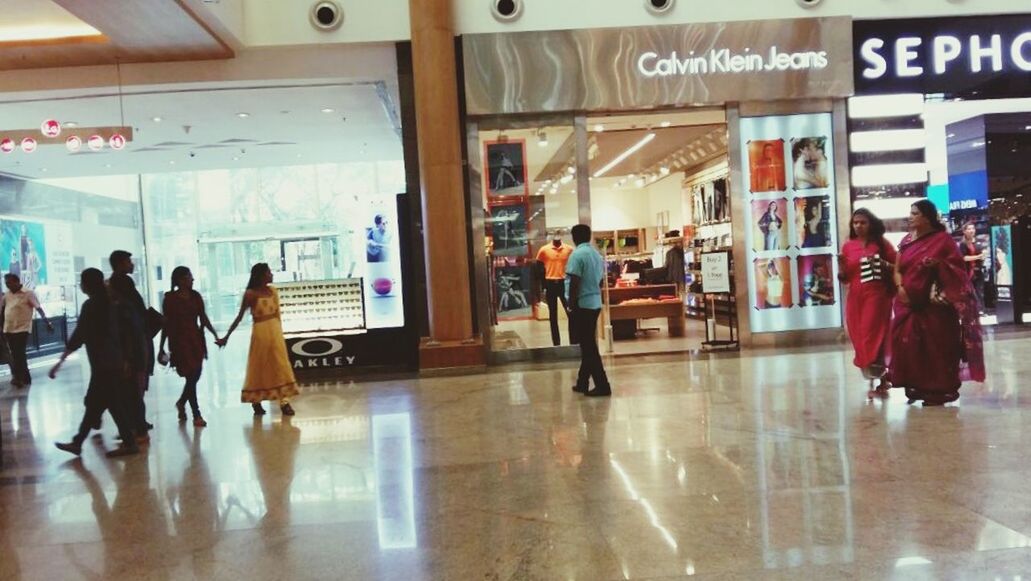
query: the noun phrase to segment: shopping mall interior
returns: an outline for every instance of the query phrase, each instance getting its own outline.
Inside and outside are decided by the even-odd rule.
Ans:
[[[732,3],[600,0],[589,10],[570,0],[421,0],[402,6],[355,0],[17,0],[0,10],[0,275],[18,275],[0,309],[0,580],[191,579],[503,580],[972,579],[1021,581],[1031,569],[1031,524],[1025,463],[1031,309],[1031,83],[1031,19],[1008,0],[860,2],[738,0]],[[936,279],[904,302],[891,271],[857,266],[849,283],[838,253],[850,237],[852,210],[866,208],[882,218],[892,246],[914,231],[913,201],[927,198],[945,221],[947,260],[968,262],[950,284],[977,293],[979,312],[968,318]],[[168,314],[175,268],[188,266],[212,327],[194,346],[197,408],[185,413],[194,379],[170,340],[149,378],[128,343],[145,325],[129,314],[110,261],[112,250],[130,251],[142,302]],[[577,224],[589,224],[601,265],[601,313],[595,334],[611,388],[580,394],[582,350],[566,308],[566,270]],[[871,280],[885,283],[881,340],[867,366],[846,309]],[[958,399],[943,404],[907,383],[886,389],[905,354],[923,372],[950,372]],[[109,284],[90,287],[120,318],[90,333],[81,271],[99,268]],[[898,331],[899,320],[924,308],[963,328],[953,334]],[[175,325],[166,319],[151,334],[162,347]],[[86,335],[87,347],[61,357],[70,340]],[[25,340],[28,373],[10,355]],[[267,263],[273,291],[251,275]],[[944,347],[913,354],[909,342]],[[973,368],[983,346],[984,381]],[[101,347],[116,365],[97,365]]]

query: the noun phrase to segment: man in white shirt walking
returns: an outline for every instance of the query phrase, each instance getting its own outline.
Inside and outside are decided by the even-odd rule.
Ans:
[[[0,322],[10,353],[10,367],[12,375],[12,386],[23,387],[31,384],[32,380],[28,367],[26,353],[28,338],[31,332],[34,311],[38,312],[50,331],[54,328],[47,318],[34,292],[23,288],[19,276],[9,272],[3,279],[8,290],[0,301]]]

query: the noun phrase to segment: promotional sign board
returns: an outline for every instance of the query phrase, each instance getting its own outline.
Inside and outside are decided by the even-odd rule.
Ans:
[[[837,327],[841,325],[840,296],[837,281],[837,250],[834,158],[831,114],[816,114],[742,118],[740,123],[743,181],[745,187],[745,233],[751,331],[757,333]]]
[[[1031,96],[1031,14],[974,17],[859,21],[853,22],[855,91],[857,95],[907,93],[959,95],[981,98]]]
[[[703,293],[727,293],[731,292],[730,286],[729,259],[727,252],[713,252],[701,254],[701,264]]]

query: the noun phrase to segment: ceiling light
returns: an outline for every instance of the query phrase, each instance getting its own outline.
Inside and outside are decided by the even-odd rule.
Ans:
[[[566,184],[574,180],[574,176],[570,175],[565,175],[567,176],[563,176],[559,181],[563,184]]]
[[[575,167],[571,166],[568,166],[566,172],[570,175],[575,175],[576,171]]]
[[[636,187],[640,188],[644,186],[645,182],[643,178],[638,178],[634,183]]]
[[[665,121],[661,122],[660,126],[664,128],[667,128],[671,126],[671,122],[669,121]]]
[[[537,135],[538,139],[538,146],[543,147],[547,147],[549,143],[546,133],[543,131],[539,131]]]
[[[1028,131],[1031,131],[1031,125],[1026,125],[1024,129]]]
[[[947,135],[947,139],[951,139],[957,136],[956,135],[955,133],[950,133],[948,134]]]
[[[986,142],[982,141],[976,141],[970,145],[973,148],[979,148],[984,146]]]
[[[0,43],[7,43],[33,41],[47,41],[88,37],[103,37],[102,32],[82,21],[70,23],[52,23],[32,25],[20,24],[10,24],[0,27]]]
[[[67,121],[62,125],[67,128],[74,128],[78,127],[78,123],[74,121]]]
[[[320,110],[322,111],[320,112],[328,114],[336,111],[332,108],[324,108]]]
[[[163,121],[163,118],[159,116],[153,116],[151,120],[156,123],[159,123]]]
[[[240,158],[237,156],[233,156],[232,160],[235,161],[239,161]]]
[[[603,132],[605,129],[603,125],[601,124],[596,124],[594,127],[594,131],[597,132]]]
[[[594,175],[594,177],[600,177],[645,146],[655,138],[655,133],[650,133],[607,164],[597,172]]]
[[[46,168],[41,168],[41,172],[45,173],[49,170]]]
[[[113,166],[109,163],[107,164],[105,164],[105,168],[110,168]]]
[[[666,176],[670,174],[671,170],[668,166],[662,166],[659,171],[662,176]]]
[[[244,112],[240,112],[236,114],[237,117],[243,119],[243,118],[247,118],[251,115],[248,113]]]
[[[176,161],[174,160],[170,160],[169,163],[171,165],[175,165],[176,163]]]

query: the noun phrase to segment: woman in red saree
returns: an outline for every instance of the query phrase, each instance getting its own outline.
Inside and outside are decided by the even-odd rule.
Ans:
[[[926,199],[913,204],[910,215],[910,231],[900,244],[895,275],[898,295],[895,301],[890,376],[893,385],[905,388],[910,403],[921,400],[927,405],[941,405],[958,399],[961,383],[965,380],[984,381],[985,373],[981,330],[976,300],[965,263],[954,241],[939,220],[936,208]]]
[[[870,382],[871,389],[868,395],[884,397],[890,385],[884,377],[886,372],[886,359],[895,287],[891,269],[896,261],[896,251],[884,238],[885,228],[884,223],[867,209],[858,209],[852,214],[849,240],[845,243],[839,255],[839,280],[849,286],[846,304],[846,327],[855,351],[854,364]],[[879,383],[875,389],[874,380]]]

